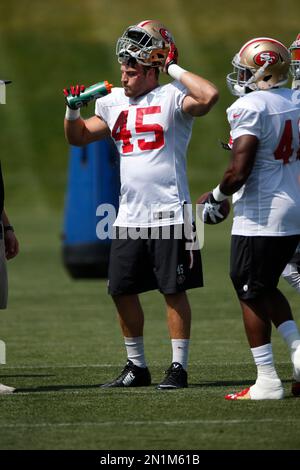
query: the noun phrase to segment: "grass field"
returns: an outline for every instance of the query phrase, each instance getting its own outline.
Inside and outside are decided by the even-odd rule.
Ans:
[[[111,300],[107,295],[104,281],[71,281],[60,264],[59,245],[60,217],[49,211],[42,224],[24,216],[17,217],[16,222],[22,241],[22,252],[18,259],[10,263],[11,296],[9,310],[1,314],[0,321],[1,338],[7,343],[7,364],[0,369],[0,381],[18,388],[17,394],[0,397],[0,449],[7,449],[274,449],[300,449],[299,401],[290,395],[291,368],[287,351],[275,331],[274,350],[277,366],[286,388],[286,397],[283,401],[269,402],[226,402],[223,397],[225,393],[243,388],[255,380],[255,370],[245,339],[238,305],[227,276],[229,221],[222,226],[209,228],[203,252],[207,287],[189,293],[193,309],[193,324],[188,389],[174,392],[159,392],[154,386],[162,379],[164,369],[170,364],[170,345],[165,324],[163,303],[159,294],[151,293],[141,296],[146,314],[145,337],[146,352],[153,379],[153,386],[145,388],[128,390],[100,390],[98,385],[116,375],[124,364],[124,350]],[[283,284],[285,291],[290,297],[299,321],[299,299],[291,289]]]

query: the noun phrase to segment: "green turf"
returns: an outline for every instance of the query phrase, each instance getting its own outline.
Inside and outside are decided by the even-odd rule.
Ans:
[[[10,263],[10,283],[11,293],[9,310],[0,314],[0,338],[7,342],[7,365],[0,368],[0,381],[18,388],[18,394],[0,397],[0,449],[7,449],[233,449],[300,449],[299,401],[290,395],[291,368],[287,352],[275,331],[274,336],[274,351],[278,369],[286,389],[286,398],[279,402],[226,402],[223,397],[225,393],[240,389],[252,383],[255,378],[255,371],[244,335],[239,308],[227,276],[229,230],[230,222],[208,229],[203,253],[207,287],[189,292],[193,311],[193,328],[190,357],[189,388],[181,391],[162,392],[155,389],[170,361],[171,353],[166,327],[163,300],[157,292],[145,294],[141,298],[145,309],[145,343],[147,356],[153,379],[153,387],[129,390],[100,390],[98,385],[116,375],[124,363],[124,350],[113,305],[107,294],[104,281],[72,281],[61,266],[59,251],[60,216],[50,212],[38,224],[24,216],[16,217],[16,224],[22,240],[22,252],[18,259]],[[298,297],[289,287],[281,284],[297,310]]]

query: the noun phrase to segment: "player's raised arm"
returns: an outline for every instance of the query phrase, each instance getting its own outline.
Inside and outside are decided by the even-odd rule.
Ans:
[[[182,107],[183,111],[194,116],[201,116],[206,114],[217,101],[219,95],[216,86],[204,78],[194,73],[187,71],[179,66],[177,65],[178,55],[177,49],[174,43],[170,43],[170,51],[165,64],[164,71],[174,79],[179,81],[188,89],[189,93],[184,99]]]
[[[81,98],[85,91],[85,87],[77,85],[64,90],[65,99],[67,105],[64,123],[65,136],[68,142],[73,145],[79,146],[83,146],[95,141],[103,139],[110,136],[110,131],[106,123],[97,116],[96,115],[86,120],[82,119],[80,115],[80,106],[86,104],[83,99],[79,103],[83,103],[78,106],[79,102],[74,104],[70,98]]]

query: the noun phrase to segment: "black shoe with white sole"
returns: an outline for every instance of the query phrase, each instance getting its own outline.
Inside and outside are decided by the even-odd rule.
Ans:
[[[166,372],[166,375],[164,379],[157,387],[157,389],[162,390],[173,389],[186,388],[188,387],[187,378],[187,373],[184,369],[181,364],[177,362],[173,362],[170,367]]]
[[[142,368],[135,365],[133,363],[131,360],[127,360],[126,365],[119,376],[114,380],[101,385],[101,388],[120,387],[138,387],[147,386],[151,385],[151,376],[148,368]]]

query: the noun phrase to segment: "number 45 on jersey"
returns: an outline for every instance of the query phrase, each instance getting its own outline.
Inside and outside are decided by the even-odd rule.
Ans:
[[[164,138],[164,129],[160,124],[154,123],[144,123],[144,115],[155,115],[161,113],[161,106],[149,106],[151,107],[136,108],[135,131],[138,134],[142,134],[149,133],[150,140],[146,140],[143,138],[137,139],[136,141],[132,139],[132,132],[127,128],[128,110],[121,112],[117,119],[112,131],[112,137],[117,141],[122,141],[122,154],[130,153],[134,151],[134,145],[136,145],[140,151],[144,151],[158,149],[164,146],[165,141]],[[150,138],[152,133],[152,139]]]

